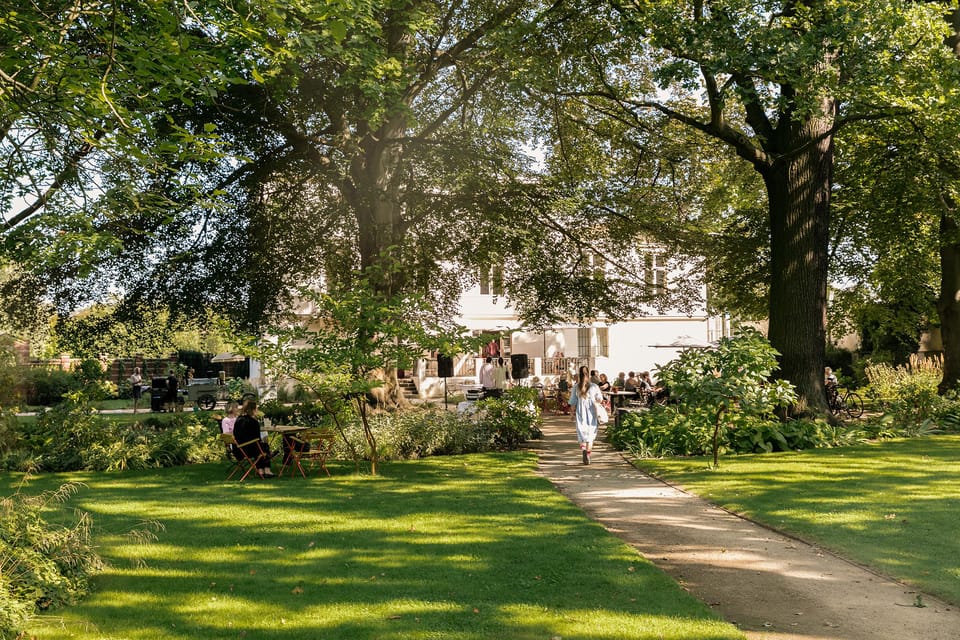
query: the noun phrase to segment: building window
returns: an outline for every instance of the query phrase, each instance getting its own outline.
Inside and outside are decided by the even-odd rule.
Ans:
[[[503,279],[502,268],[498,266],[492,268],[485,266],[480,268],[479,278],[481,295],[488,295],[499,296],[503,294]]]
[[[606,327],[601,327],[596,329],[597,335],[597,357],[609,357],[609,329]]]
[[[578,328],[577,339],[578,349],[577,353],[579,358],[590,358],[590,328]]]
[[[578,328],[577,338],[578,352],[578,358],[609,357],[609,329],[606,327],[600,327],[595,329],[587,328]],[[595,332],[596,338],[596,342],[594,343],[593,335]]]
[[[667,282],[666,258],[662,254],[654,253],[647,253],[644,259],[644,280],[646,287],[648,293],[652,295],[661,295],[666,292]]]

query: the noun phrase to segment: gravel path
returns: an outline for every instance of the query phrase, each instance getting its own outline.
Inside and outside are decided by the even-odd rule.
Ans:
[[[725,619],[736,624],[752,640],[960,640],[960,609],[862,568],[832,554],[733,515],[636,470],[619,453],[598,441],[591,466],[583,466],[570,417],[545,417],[544,439],[536,444],[540,470],[567,498],[666,572]],[[925,607],[915,606],[919,596]]]

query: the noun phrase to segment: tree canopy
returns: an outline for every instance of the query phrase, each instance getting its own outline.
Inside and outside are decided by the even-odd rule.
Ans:
[[[8,158],[0,173],[0,201],[8,210],[3,229],[3,301],[48,296],[63,312],[119,293],[118,316],[132,317],[145,306],[166,305],[175,316],[214,309],[253,329],[291,303],[299,286],[370,282],[385,295],[407,290],[429,294],[437,317],[451,317],[458,292],[495,266],[506,297],[530,324],[624,317],[696,299],[706,270],[718,284],[714,301],[759,315],[763,297],[782,371],[810,407],[822,406],[822,367],[836,142],[852,125],[920,114],[945,119],[955,103],[959,62],[944,41],[952,34],[943,13],[957,4],[907,1],[565,0],[547,4],[516,1],[294,2],[223,3],[204,0],[192,3],[97,3],[50,13],[31,6],[6,18],[0,29],[0,143]],[[670,293],[650,284],[651,261],[688,266]],[[705,263],[688,262],[690,253],[708,256]]]

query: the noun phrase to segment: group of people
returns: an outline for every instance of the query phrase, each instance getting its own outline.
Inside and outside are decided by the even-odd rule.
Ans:
[[[628,373],[620,372],[615,379],[611,382],[606,374],[591,370],[590,375],[590,381],[598,386],[601,393],[622,392],[633,394],[635,398],[647,404],[652,404],[663,391],[661,387],[655,384],[649,371],[636,372],[632,371]]]
[[[221,433],[232,434],[236,443],[234,453],[238,458],[244,456],[254,461],[258,478],[275,478],[271,468],[272,455],[268,443],[262,436],[261,423],[257,415],[257,400],[248,399],[240,406],[232,400],[227,406],[226,415],[221,421]]]
[[[487,356],[480,370],[479,377],[479,382],[483,390],[483,397],[487,398],[491,397],[498,398],[502,396],[503,392],[510,384],[510,374],[507,368],[503,357],[497,357]]]
[[[181,409],[181,404],[178,397],[179,381],[173,369],[170,369],[165,380],[165,391],[162,411],[169,412],[173,412]],[[143,390],[143,379],[140,367],[135,367],[133,372],[128,378],[131,388],[133,403],[133,413],[137,413]]]

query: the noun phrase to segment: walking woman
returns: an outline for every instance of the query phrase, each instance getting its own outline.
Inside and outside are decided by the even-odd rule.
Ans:
[[[582,456],[583,464],[590,464],[590,458],[592,454],[593,443],[596,438],[599,426],[596,405],[603,400],[602,393],[596,384],[590,382],[589,370],[585,365],[579,368],[577,383],[573,391],[570,395],[569,404],[573,409],[573,414]]]

